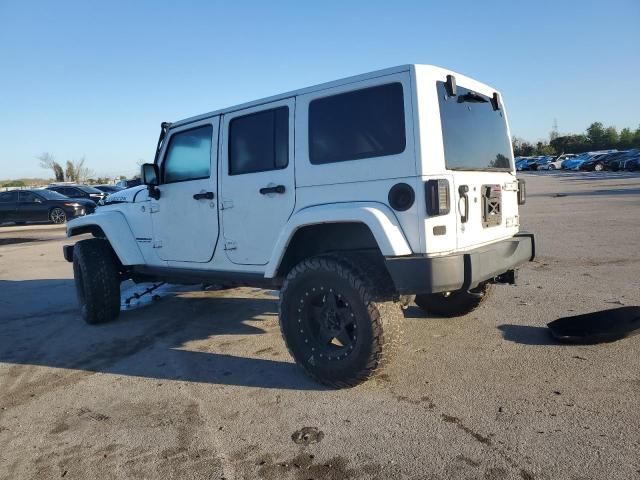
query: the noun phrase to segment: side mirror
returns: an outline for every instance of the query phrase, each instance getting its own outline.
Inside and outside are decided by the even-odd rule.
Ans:
[[[141,166],[141,177],[144,185],[156,187],[159,183],[159,174],[157,165],[152,163],[146,163]]]
[[[39,204],[43,203],[41,199],[37,198],[35,198],[34,201],[34,203],[39,203]]]

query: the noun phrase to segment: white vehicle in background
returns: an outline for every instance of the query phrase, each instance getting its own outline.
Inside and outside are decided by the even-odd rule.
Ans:
[[[370,377],[397,347],[403,306],[410,297],[427,312],[448,316],[463,315],[479,305],[494,283],[515,283],[515,269],[535,256],[534,235],[520,232],[519,204],[524,203],[524,183],[516,179],[507,118],[500,94],[493,88],[465,76],[432,66],[410,65],[378,71],[299,90],[162,125],[154,164],[142,165],[143,185],[112,194],[94,215],[68,222],[67,236],[91,233],[95,238],[64,246],[65,259],[72,262],[82,316],[90,324],[116,319],[120,308],[120,284],[122,280],[241,285],[280,289],[279,317],[282,334],[294,359],[312,378],[335,387],[350,387]]]
[[[537,170],[560,170],[562,167],[562,162],[568,159],[572,158],[576,156],[576,154],[560,154],[557,158],[550,162],[544,165],[539,166]]]

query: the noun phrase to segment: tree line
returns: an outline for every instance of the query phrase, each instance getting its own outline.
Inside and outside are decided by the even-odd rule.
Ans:
[[[640,126],[634,131],[629,128],[624,128],[619,131],[613,126],[606,127],[600,122],[593,122],[583,134],[560,135],[555,131],[550,132],[550,141],[540,141],[532,143],[514,136],[512,142],[515,157],[516,156],[557,155],[565,153],[580,153],[592,151],[612,149],[625,150],[632,148],[640,148]]]

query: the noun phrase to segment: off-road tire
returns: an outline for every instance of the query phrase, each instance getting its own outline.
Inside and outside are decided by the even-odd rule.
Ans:
[[[400,340],[403,315],[398,296],[393,293],[392,281],[385,269],[368,256],[324,255],[303,260],[289,272],[281,290],[279,309],[281,331],[288,350],[297,363],[310,377],[323,384],[336,388],[352,387],[370,378],[391,358],[397,349]],[[313,334],[322,322],[317,315],[318,309],[331,308],[327,307],[329,295],[334,295],[335,318],[346,316],[351,323],[351,342],[335,349],[332,344],[320,340],[321,334]],[[312,305],[313,300],[321,298],[322,306]]]
[[[459,317],[467,314],[479,307],[490,295],[493,289],[493,284],[485,284],[473,290],[474,295],[462,290],[452,292],[448,295],[443,293],[416,295],[415,302],[424,312],[445,317]]]
[[[120,309],[120,279],[118,261],[109,243],[103,239],[87,239],[76,243],[73,250],[73,267],[77,296],[83,319],[90,324],[98,324],[108,322],[115,319],[119,315]]]

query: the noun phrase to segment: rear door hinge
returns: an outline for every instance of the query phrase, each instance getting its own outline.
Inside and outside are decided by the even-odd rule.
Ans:
[[[233,201],[231,200],[223,199],[221,202],[221,210],[225,210],[233,208]]]
[[[236,250],[237,248],[237,244],[235,241],[225,240],[224,245],[224,250],[228,251],[231,250]]]
[[[149,208],[150,213],[155,213],[159,212],[159,204],[151,204]]]
[[[155,240],[152,245],[154,249],[155,248],[162,248],[162,241],[160,240]]]

